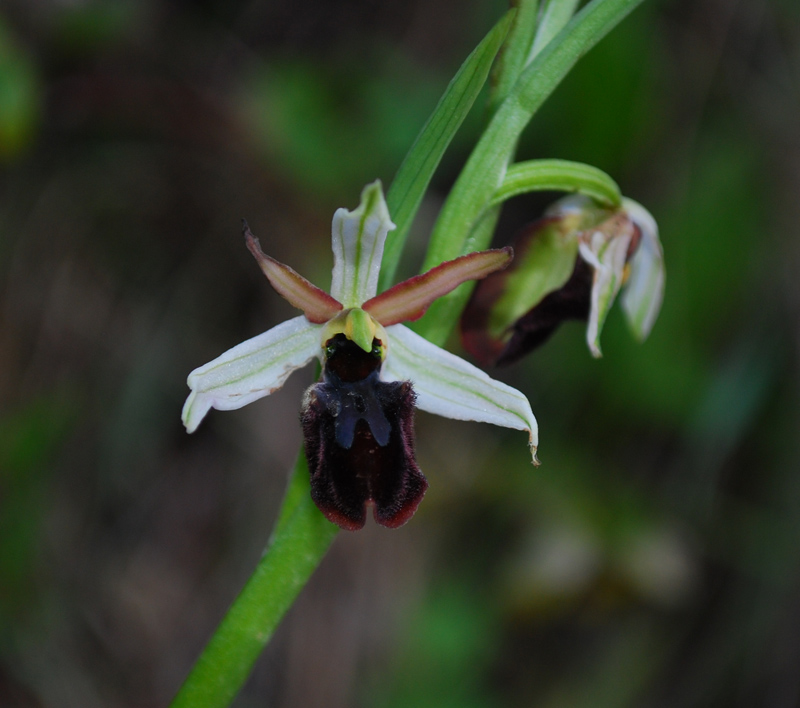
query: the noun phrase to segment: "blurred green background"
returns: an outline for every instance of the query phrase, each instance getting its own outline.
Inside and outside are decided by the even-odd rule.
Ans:
[[[523,434],[418,414],[419,461],[431,488],[415,519],[400,531],[343,532],[262,657],[235,706],[406,708],[797,706],[800,696],[800,240],[800,5],[793,0],[649,0],[582,61],[532,123],[520,148],[520,158],[555,157],[591,162],[615,176],[626,194],[649,207],[661,226],[667,265],[666,303],[648,343],[637,345],[614,309],[603,336],[604,360],[591,360],[580,324],[565,325],[547,346],[511,369],[491,372],[527,392],[540,423],[542,468],[531,469]],[[330,279],[329,222],[336,206],[356,207],[361,186],[379,176],[386,184],[459,63],[505,10],[501,0],[320,0],[305,2],[4,1],[0,9],[0,707],[165,706],[254,565],[267,540],[301,436],[296,411],[312,370],[294,374],[284,390],[238,412],[212,413],[195,436],[186,435],[179,420],[188,371],[292,314],[271,290],[241,242],[240,219],[245,216],[267,252],[324,286]],[[402,275],[417,270],[433,219],[478,133],[484,116],[476,109],[448,153],[415,225]],[[505,208],[495,242],[502,245],[556,196],[520,197]]]

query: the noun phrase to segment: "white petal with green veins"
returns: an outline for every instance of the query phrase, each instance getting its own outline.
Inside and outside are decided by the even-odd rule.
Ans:
[[[594,273],[591,294],[591,306],[587,334],[587,343],[593,356],[600,357],[601,353],[599,339],[605,319],[621,287],[628,248],[632,237],[631,233],[615,235],[610,237],[599,230],[590,234],[589,241],[581,241],[579,248],[580,255],[594,268]]]
[[[538,427],[527,398],[519,391],[490,377],[486,373],[459,357],[438,347],[403,325],[394,325],[386,328],[389,339],[389,351],[382,373],[383,380],[411,380],[417,395],[417,407],[428,412],[458,420],[472,420],[529,432],[531,449],[534,457],[538,443]]]
[[[621,304],[634,335],[641,341],[648,336],[657,317],[662,303],[665,277],[663,253],[659,238],[657,225],[651,214],[639,204],[629,199],[623,199],[623,206],[632,220],[640,229],[641,239],[637,249],[630,263],[630,275],[621,299]]]
[[[292,372],[304,366],[321,352],[320,333],[323,326],[311,324],[303,315],[282,323],[264,333],[239,344],[207,364],[194,370],[186,380],[192,391],[184,405],[182,417],[188,432],[193,432],[212,407],[221,410],[235,410],[279,389]]]
[[[379,180],[364,187],[359,207],[353,211],[341,208],[334,213],[332,228],[332,244],[334,260],[331,295],[346,307],[358,307],[376,295],[382,257],[387,233],[396,227],[391,220]]]

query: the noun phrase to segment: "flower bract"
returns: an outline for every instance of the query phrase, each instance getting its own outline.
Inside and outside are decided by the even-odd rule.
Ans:
[[[574,319],[587,321],[587,343],[593,356],[601,357],[600,336],[608,311],[622,289],[621,303],[631,330],[640,341],[647,337],[653,326],[662,302],[665,276],[662,249],[655,220],[643,206],[626,198],[618,209],[603,208],[586,196],[574,195],[555,203],[541,219],[524,228],[514,240],[515,261],[508,269],[491,275],[478,284],[460,322],[463,346],[484,365],[502,365],[511,363],[545,342],[563,320]]]
[[[416,408],[455,419],[479,421],[526,431],[535,464],[538,434],[536,421],[526,396],[460,358],[441,349],[400,323],[420,318],[432,301],[468,280],[479,279],[507,266],[513,256],[510,248],[472,253],[443,264],[377,295],[377,284],[386,235],[394,228],[378,181],[364,188],[357,210],[338,209],[333,217],[332,236],[334,263],[330,295],[289,268],[263,253],[257,240],[245,225],[246,244],[276,291],[304,313],[236,346],[188,375],[189,395],[182,411],[186,430],[193,432],[210,409],[234,410],[278,390],[291,373],[317,358],[322,362],[322,378],[305,392],[301,415],[313,500],[328,519],[346,529],[362,528],[370,505],[376,522],[392,528],[403,524],[413,515],[428,485],[415,460],[413,415]]]

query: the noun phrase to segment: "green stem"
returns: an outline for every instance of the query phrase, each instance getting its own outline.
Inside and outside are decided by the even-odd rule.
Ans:
[[[305,458],[301,455],[298,459],[273,537],[253,574],[231,607],[171,704],[171,708],[223,708],[231,703],[248,677],[253,665],[281,619],[322,559],[339,529],[326,520],[314,505],[309,494],[309,476]]]

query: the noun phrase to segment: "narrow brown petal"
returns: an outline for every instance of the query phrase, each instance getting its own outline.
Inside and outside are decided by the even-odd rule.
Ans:
[[[411,278],[398,284],[368,301],[361,307],[385,327],[402,322],[419,319],[433,301],[449,292],[462,283],[471,280],[482,279],[491,273],[505,268],[513,259],[513,250],[509,247],[472,253],[441,264],[423,274]]]
[[[243,231],[248,248],[275,290],[291,304],[301,310],[309,321],[315,324],[322,324],[330,320],[343,309],[343,305],[330,295],[308,281],[291,268],[264,254],[257,238],[253,236],[246,222],[244,222]]]

